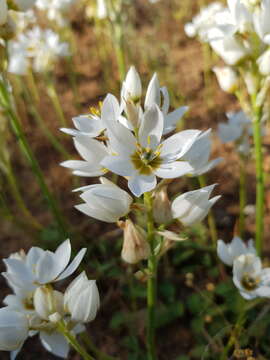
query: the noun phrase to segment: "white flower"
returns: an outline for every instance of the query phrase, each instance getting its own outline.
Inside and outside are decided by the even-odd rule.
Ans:
[[[184,193],[177,197],[172,203],[172,214],[174,219],[178,219],[182,224],[186,226],[190,226],[194,224],[203,220],[207,215],[210,209],[216,202],[221,196],[215,196],[209,200],[209,198],[215,186],[216,185],[211,185],[200,189]]]
[[[0,0],[0,26],[5,24],[7,20],[8,12],[7,1],[5,0]]]
[[[249,137],[252,133],[251,121],[247,117],[243,111],[233,112],[227,113],[228,123],[220,123],[218,126],[218,134],[222,142],[225,143],[233,141],[237,141],[237,147],[239,152],[245,155],[248,155],[250,150]]]
[[[16,311],[13,311],[6,307],[0,309],[0,351],[11,351],[19,349],[27,338],[28,336],[29,327],[27,317],[23,314]]]
[[[110,154],[108,148],[101,142],[97,140],[91,138],[91,136],[82,135],[78,135],[73,138],[74,143],[75,147],[84,160],[70,160],[62,162],[61,166],[72,169],[74,174],[80,176],[99,176],[105,174],[106,170],[102,164],[102,160]]]
[[[103,19],[107,18],[108,16],[108,12],[106,4],[106,0],[97,0],[97,15],[96,13],[97,18],[102,20]]]
[[[237,89],[238,83],[238,76],[236,72],[230,67],[226,66],[222,67],[214,67],[213,70],[217,77],[218,82],[221,89],[226,92],[232,93]]]
[[[8,70],[11,73],[19,75],[26,75],[30,66],[30,62],[27,51],[27,41],[24,35],[19,35],[19,41],[12,40],[8,42],[8,51],[9,55]]]
[[[111,223],[116,222],[122,217],[128,214],[130,210],[131,205],[133,201],[132,197],[125,191],[120,188],[105,178],[101,178],[102,184],[97,184],[84,187],[80,188],[74,191],[84,191],[80,196],[86,203],[75,206],[77,210],[82,212],[87,215],[99,220]]]
[[[94,138],[101,134],[105,129],[105,127],[100,117],[96,114],[92,113],[93,114],[80,115],[76,117],[72,118],[72,120],[76,129],[62,128],[60,130],[67,134],[74,136],[85,135]]]
[[[119,112],[115,101],[111,95],[108,95],[104,102],[103,111],[106,103],[106,112],[102,112],[102,117],[107,126],[107,131],[110,145],[115,154],[107,157],[102,161],[102,165],[106,168],[122,176],[129,176],[128,183],[129,188],[134,195],[139,196],[145,192],[153,190],[157,183],[156,176],[163,178],[173,178],[181,176],[193,170],[188,163],[180,160],[192,145],[200,131],[194,130],[189,130],[177,133],[162,142],[161,139],[164,128],[164,116],[156,104],[147,109],[143,116],[140,126],[138,130],[138,135],[134,137],[133,133],[117,121]],[[151,101],[155,98],[150,96]]]
[[[71,275],[79,266],[86,251],[86,249],[82,249],[77,255],[72,262],[68,265],[71,254],[71,248],[70,241],[67,240],[61,244],[54,253],[50,251],[45,251],[38,247],[32,247],[29,252],[28,252],[24,261],[12,258],[8,258],[4,260],[7,270],[7,271],[1,274],[8,280],[9,286],[17,288],[21,288],[27,291],[33,291],[40,285],[62,280]]]
[[[84,271],[71,283],[65,292],[64,297],[64,304],[65,310],[71,314],[71,319],[76,322],[85,323],[92,321],[96,316],[97,311],[100,305],[100,301],[98,289],[95,280],[90,280],[89,281]]]
[[[270,49],[268,49],[257,59],[257,63],[259,68],[260,73],[265,76],[270,75]]]
[[[249,240],[247,244],[244,243],[239,237],[235,236],[229,244],[224,243],[222,240],[218,240],[217,247],[217,253],[222,262],[229,266],[232,266],[234,261],[238,256],[248,254],[252,254],[256,255],[256,250],[254,246],[253,240]]]
[[[68,12],[75,1],[76,0],[50,0],[49,2],[45,0],[37,0],[36,5],[37,8],[43,11],[46,11],[46,14],[49,20],[56,22],[58,26],[62,27],[66,25],[67,25],[67,12]]]
[[[189,162],[193,169],[189,173],[194,176],[194,175],[198,176],[207,172],[211,170],[215,166],[223,159],[219,158],[209,161],[210,154],[211,150],[211,142],[210,138],[211,128],[199,135],[196,139],[193,144],[183,157],[183,159]]]
[[[262,268],[262,266],[260,258],[254,254],[244,254],[246,255],[241,255],[234,260],[233,267],[233,280],[235,285],[239,290],[241,294],[245,299],[249,300],[253,299],[257,297],[270,297],[270,268]]]
[[[140,77],[134,66],[131,66],[122,85],[121,96],[122,97],[124,101],[132,100],[135,103],[139,101],[142,95],[142,86]]]
[[[123,226],[124,232],[124,239],[121,254],[122,259],[126,262],[130,264],[135,264],[144,259],[147,259],[151,254],[151,250],[149,242],[147,240],[146,235],[143,229],[136,225],[129,219],[125,221]]]
[[[265,44],[270,45],[270,25],[269,21],[270,5],[270,1],[268,0],[262,0],[259,8],[256,8],[253,14],[253,20],[255,29],[257,34],[260,38]]]

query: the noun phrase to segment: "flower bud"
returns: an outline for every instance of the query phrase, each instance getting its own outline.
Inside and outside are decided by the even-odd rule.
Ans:
[[[153,203],[153,212],[154,220],[159,224],[166,224],[172,220],[171,205],[171,203],[168,197],[167,191],[167,187],[165,186],[158,190],[155,194],[155,195]]]
[[[134,66],[133,67],[132,65],[127,74],[124,82],[123,83],[122,96],[125,101],[131,100],[134,104],[135,103],[139,102],[142,95],[142,86],[140,77]]]
[[[135,129],[138,128],[139,128],[140,122],[140,107],[135,105],[132,101],[128,100],[125,105],[125,109],[127,116],[128,120],[132,125]]]
[[[27,318],[24,314],[15,311],[11,311],[6,307],[0,309],[0,351],[11,351],[19,349],[28,336],[28,332],[29,328]]]
[[[70,313],[73,321],[78,322],[86,323],[92,321],[96,316],[97,311],[100,305],[100,301],[98,289],[95,280],[90,280],[89,281],[84,271],[71,283],[65,292],[64,297],[64,307],[66,311]]]
[[[61,292],[54,290],[48,286],[45,286],[37,288],[34,294],[34,304],[35,310],[37,313],[42,319],[49,320],[50,315],[57,313],[59,314],[63,314],[63,295]]]
[[[238,82],[238,78],[237,74],[231,67],[225,66],[223,67],[214,67],[213,70],[217,78],[220,87],[223,91],[231,93],[234,93],[237,88]]]
[[[154,104],[160,106],[161,101],[160,86],[158,78],[156,73],[155,73],[150,81],[149,85],[148,86],[145,98],[145,102],[144,105],[145,109],[151,108]]]
[[[270,49],[269,49],[263,53],[258,59],[257,62],[259,69],[260,73],[263,75],[270,75]]]
[[[172,212],[173,218],[177,218],[182,224],[186,226],[190,226],[203,220],[207,215],[210,209],[221,196],[216,196],[210,199],[209,198],[215,186],[216,185],[212,185],[193,191],[187,192],[179,196],[173,201],[172,206]]]
[[[124,240],[121,255],[123,260],[128,263],[135,264],[144,259],[146,259],[150,256],[151,252],[150,246],[147,241],[146,236],[142,228],[135,226],[131,220],[126,220],[124,227]]]

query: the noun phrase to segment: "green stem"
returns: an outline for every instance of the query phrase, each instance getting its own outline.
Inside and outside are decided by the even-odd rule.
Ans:
[[[208,222],[210,233],[211,238],[213,246],[216,247],[216,245],[218,237],[216,225],[215,219],[213,213],[211,209],[210,208],[208,215]],[[203,187],[204,187],[207,185],[205,176],[204,175],[200,175],[198,178],[200,186]]]
[[[243,240],[243,237],[245,229],[245,214],[244,212],[246,204],[247,197],[246,188],[246,157],[242,155],[240,155],[240,169],[239,190],[239,235]]]
[[[36,221],[36,220],[32,215],[26,206],[22,197],[19,190],[17,182],[10,164],[8,164],[8,167],[6,175],[8,182],[9,187],[12,194],[18,206],[21,210],[23,214],[29,221],[32,226],[36,229],[40,230],[42,229],[42,225]]]
[[[262,251],[264,230],[264,176],[263,164],[262,141],[262,136],[261,121],[263,110],[262,106],[258,106],[256,103],[256,95],[252,96],[253,120],[253,130],[254,146],[256,166],[256,237],[256,247],[258,255],[260,255]]]
[[[237,340],[239,337],[242,329],[246,320],[246,315],[245,317],[246,310],[245,305],[245,301],[239,293],[239,313],[236,324],[230,334],[229,340],[222,353],[220,360],[228,360],[228,355],[233,346],[236,344]]]
[[[148,269],[149,275],[147,283],[147,307],[148,311],[147,322],[147,360],[153,360],[157,359],[155,341],[155,316],[157,292],[157,259],[154,251],[155,243],[154,225],[153,214],[153,206],[151,193],[144,193],[144,202],[147,208],[147,238],[149,242],[151,249],[151,255],[148,260]]]
[[[47,93],[50,98],[54,108],[59,120],[60,125],[63,127],[67,127],[67,122],[58,96],[57,91],[55,87],[53,79],[50,78],[52,77],[48,77],[47,79],[46,86],[47,84],[46,90],[47,88]]]
[[[97,358],[97,360],[117,360],[117,359],[106,354],[105,354],[96,347],[91,340],[86,332],[85,332],[80,335],[80,336],[85,344],[86,344],[88,348]]]
[[[27,159],[36,177],[40,187],[47,201],[52,213],[54,216],[60,230],[65,237],[67,234],[64,221],[54,198],[50,192],[46,184],[41,170],[38,162],[34,155],[28,142],[25,136],[20,122],[17,116],[12,107],[9,93],[4,83],[0,81],[0,102],[4,109],[5,109],[6,113],[10,120],[11,125],[15,135],[17,138],[21,147],[22,151]]]
[[[73,335],[67,328],[65,324],[63,322],[59,322],[58,325],[59,332],[61,332],[65,337],[71,346],[81,355],[84,360],[93,360],[95,359],[86,352],[86,351],[79,343]]]

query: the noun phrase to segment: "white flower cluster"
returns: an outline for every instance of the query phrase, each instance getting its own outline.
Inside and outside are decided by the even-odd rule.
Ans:
[[[8,295],[4,300],[5,307],[0,309],[0,350],[7,351],[12,351],[12,360],[16,357],[27,337],[39,334],[42,345],[50,352],[62,358],[66,358],[69,350],[69,345],[61,330],[61,326],[68,329],[74,336],[84,330],[84,323],[92,321],[95,317],[100,303],[98,290],[94,280],[89,280],[84,272],[72,281],[64,293],[54,289],[53,285],[57,282],[66,278],[73,274],[80,264],[87,249],[82,249],[70,264],[71,248],[70,241],[66,240],[59,246],[55,252],[45,251],[38,247],[32,247],[27,254],[23,251],[13,254],[8,258],[4,260],[6,267],[6,272],[2,273],[13,291],[13,295]]]
[[[233,281],[235,285],[239,290],[241,295],[247,300],[251,300],[257,297],[265,297],[270,298],[270,268],[263,268],[262,266],[261,259],[257,256],[252,239],[246,244],[238,237],[234,237],[230,244],[226,244],[221,240],[218,241],[217,251],[220,259],[227,265],[233,267]]]
[[[4,0],[0,0],[0,26],[3,25],[8,22],[9,12],[9,10],[22,11],[26,11],[31,8],[34,4],[36,0],[15,0],[11,2],[11,1]]]
[[[73,119],[76,129],[61,129],[65,132],[73,136],[74,145],[81,156],[84,160],[71,160],[63,162],[62,165],[73,170],[74,175],[96,177],[111,172],[126,178],[128,182],[128,188],[136,198],[147,192],[152,192],[154,199],[159,197],[157,178],[161,178],[164,182],[186,175],[200,175],[212,169],[221,159],[209,160],[211,144],[210,131],[188,130],[182,131],[164,138],[176,128],[177,123],[188,109],[184,106],[170,112],[170,104],[168,92],[165,87],[160,88],[158,77],[155,73],[148,86],[143,107],[142,103],[142,86],[140,77],[135,68],[131,67],[122,85],[120,104],[112,94],[107,95],[100,109],[94,111],[89,115],[82,115]],[[129,213],[132,209],[136,208],[132,196],[107,179],[101,176],[101,184],[97,184],[83,187],[76,190],[82,192],[81,197],[85,203],[76,206],[77,209],[91,217],[107,222],[115,222]],[[185,225],[191,225],[203,219],[207,214],[211,206],[218,200],[219,195],[209,200],[214,185],[182,194],[175,199],[166,211],[159,211],[156,218],[165,212],[164,223],[177,219]],[[164,202],[155,200],[155,209],[160,208]]]
[[[49,20],[55,22],[58,26],[63,27],[67,25],[67,14],[71,7],[75,2],[75,0],[49,0],[51,1],[43,0],[37,0],[36,3],[36,7],[40,10],[45,12]]]
[[[69,55],[69,45],[65,42],[61,42],[59,35],[52,30],[48,29],[44,30],[37,26],[23,33],[18,34],[17,38],[8,42],[8,51],[9,57],[8,72],[20,75],[25,75],[29,69],[33,68],[33,71],[41,73],[51,71],[58,57],[65,57]]]
[[[201,41],[208,43],[212,48],[223,60],[228,65],[244,69],[244,77],[249,83],[249,90],[252,94],[256,89],[256,84],[250,84],[250,73],[254,72],[254,64],[262,76],[266,76],[270,75],[270,23],[268,18],[270,11],[270,0],[247,1],[241,0],[227,0],[227,7],[217,3],[214,3],[203,9],[200,14],[193,19],[192,23],[186,24],[185,29],[188,36],[193,36],[198,35]],[[228,91],[234,88],[237,83],[238,72],[231,68],[220,68],[221,73],[218,79],[222,88]],[[256,78],[251,81],[256,83]]]

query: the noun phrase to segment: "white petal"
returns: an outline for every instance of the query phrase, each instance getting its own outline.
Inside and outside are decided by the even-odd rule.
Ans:
[[[105,145],[97,140],[93,139],[88,136],[81,135],[73,138],[74,143],[75,147],[84,160],[85,160],[91,163],[95,164],[102,160],[107,154],[108,156],[108,151]]]
[[[119,156],[106,156],[102,161],[102,166],[119,175],[124,176],[130,176],[134,172],[134,168],[131,162],[129,157]]]
[[[160,92],[160,86],[158,78],[156,73],[155,73],[150,81],[149,85],[148,86],[145,98],[145,102],[144,105],[145,109],[149,108],[153,105],[155,104],[159,106],[160,106],[161,99]]]
[[[88,249],[84,248],[80,250],[80,251],[73,260],[70,264],[61,275],[57,277],[56,281],[59,281],[64,279],[69,276],[73,274],[79,266],[87,250]]]
[[[67,239],[57,248],[54,255],[56,260],[57,260],[60,271],[59,273],[63,271],[67,266],[69,262],[71,254],[71,246],[70,241],[71,240]]]
[[[163,178],[176,178],[184,175],[190,173],[193,169],[188,162],[182,161],[174,161],[176,162],[162,164],[159,168],[155,170],[155,173],[158,177]]]
[[[152,190],[156,187],[157,181],[156,176],[154,175],[147,176],[139,175],[136,174],[131,177],[128,181],[128,186],[131,191],[135,196],[139,197],[144,193]]]
[[[164,129],[163,134],[165,135],[174,130],[176,126],[179,121],[188,110],[189,109],[188,106],[183,106],[166,115],[165,117],[164,124]]]
[[[69,350],[69,346],[67,341],[63,335],[57,332],[49,333],[50,332],[41,331],[40,334],[40,339],[42,343],[46,350],[57,356],[64,358],[67,358]]]
[[[139,140],[140,144],[144,147],[149,147],[155,149],[158,145],[160,141],[163,132],[164,120],[163,115],[158,106],[154,104],[154,105],[148,108],[144,115],[139,131]]]

